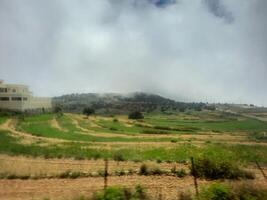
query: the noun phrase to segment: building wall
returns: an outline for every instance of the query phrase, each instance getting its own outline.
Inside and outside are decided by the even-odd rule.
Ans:
[[[23,111],[27,110],[40,109],[51,109],[52,107],[51,98],[38,97],[34,97],[27,86],[25,85],[5,84],[4,84],[0,82],[0,108],[5,109]]]

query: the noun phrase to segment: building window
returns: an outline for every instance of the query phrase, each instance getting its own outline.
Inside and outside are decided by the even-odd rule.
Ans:
[[[0,88],[0,93],[7,93],[7,88]]]
[[[27,97],[23,97],[23,101],[27,101]]]
[[[9,101],[9,97],[0,97],[0,101]]]
[[[15,93],[16,91],[16,89],[12,89],[12,92]]]
[[[12,101],[22,101],[22,97],[12,97]]]

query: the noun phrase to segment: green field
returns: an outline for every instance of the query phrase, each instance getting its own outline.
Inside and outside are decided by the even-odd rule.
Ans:
[[[37,136],[39,140],[32,140],[29,145],[24,143],[27,139],[20,136],[15,136],[6,130],[2,130],[0,136],[0,152],[5,154],[47,157],[67,157],[93,159],[104,158],[114,158],[118,153],[125,160],[139,161],[148,160],[157,160],[177,162],[188,160],[191,156],[196,157],[207,157],[215,159],[220,159],[233,160],[243,162],[252,162],[256,160],[263,162],[267,162],[267,146],[263,145],[265,140],[258,140],[252,136],[257,135],[267,130],[267,123],[258,120],[232,114],[215,112],[194,112],[188,113],[167,115],[161,114],[152,114],[146,115],[144,120],[128,120],[126,116],[103,117],[99,116],[87,118],[81,115],[65,114],[60,117],[50,114],[37,115],[16,119],[16,130],[30,135]],[[223,134],[226,136],[241,136],[245,138],[243,144],[237,140],[232,139],[235,143],[229,143],[214,138]],[[60,141],[51,143],[41,138],[56,139],[60,139]],[[56,120],[58,128],[52,125],[52,120]],[[0,122],[6,121],[6,118],[1,117]],[[201,139],[202,136],[209,139]]]
[[[213,159],[233,160],[245,163],[248,162],[253,162],[257,160],[261,162],[267,162],[267,148],[263,146],[249,145],[230,145],[218,143],[219,144],[207,144],[203,146],[200,146],[192,144],[181,144],[171,148],[159,147],[153,148],[149,147],[139,148],[129,148],[125,147],[121,148],[114,147],[113,149],[97,148],[96,149],[94,143],[89,143],[83,144],[78,142],[66,143],[59,145],[40,146],[38,143],[29,145],[20,143],[20,140],[9,135],[8,131],[0,131],[0,153],[4,153],[10,155],[21,155],[37,157],[38,156],[48,158],[71,158],[69,157],[78,158],[94,159],[105,158],[113,159],[115,155],[120,154],[124,160],[140,161],[149,160],[157,161],[157,160],[177,162],[182,162],[189,159],[191,156],[196,157],[205,157]]]

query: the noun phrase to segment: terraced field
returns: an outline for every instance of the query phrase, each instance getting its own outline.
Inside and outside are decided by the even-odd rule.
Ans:
[[[180,182],[192,180],[188,176],[190,172],[189,166],[190,156],[196,159],[204,158],[234,162],[246,169],[250,169],[257,174],[255,184],[266,184],[262,175],[255,165],[256,160],[264,167],[267,162],[267,142],[266,138],[267,122],[253,117],[221,112],[206,112],[176,113],[171,115],[161,114],[147,114],[143,120],[130,120],[125,116],[114,116],[110,117],[100,116],[92,116],[88,118],[82,115],[65,113],[61,116],[53,114],[46,114],[24,117],[0,117],[0,174],[3,179],[0,182],[0,187],[4,187],[7,182],[9,193],[0,193],[5,199],[27,199],[34,194],[29,192],[23,193],[24,187],[18,179],[30,179],[31,184],[38,183],[43,179],[48,178],[52,179],[44,184],[51,184],[62,176],[69,176],[68,172],[75,172],[78,179],[95,179],[99,182],[104,166],[104,159],[108,158],[110,162],[109,172],[116,182],[115,177],[123,175],[128,177],[124,185],[129,181],[128,187],[135,185],[133,180],[137,180],[138,170],[143,163],[171,174],[172,168],[185,170],[187,175],[185,179],[181,177]],[[20,198],[11,192],[12,188],[12,180],[7,177],[14,177],[17,185],[21,190]],[[51,190],[51,195],[46,196],[52,199],[59,193]],[[151,187],[156,187],[157,181],[150,185],[147,181],[145,185]],[[165,199],[172,199],[173,197],[167,195]],[[193,182],[189,182],[189,186],[193,188]],[[33,179],[39,179],[35,183]],[[162,181],[166,178],[164,174]],[[45,193],[41,193],[43,198]]]

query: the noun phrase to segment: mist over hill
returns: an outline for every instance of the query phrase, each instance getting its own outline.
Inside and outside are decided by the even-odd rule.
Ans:
[[[156,111],[165,112],[178,111],[183,112],[187,109],[201,110],[207,107],[207,104],[203,103],[190,103],[180,102],[160,96],[161,95],[139,92],[124,94],[118,93],[94,93],[72,94],[68,94],[53,98],[53,105],[62,107],[63,111],[80,113],[86,107],[91,107],[96,110],[97,113],[106,114],[123,114],[132,111],[136,110],[144,112],[151,112]]]

